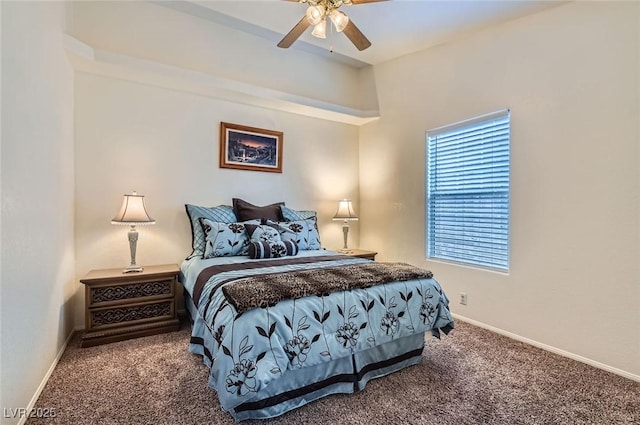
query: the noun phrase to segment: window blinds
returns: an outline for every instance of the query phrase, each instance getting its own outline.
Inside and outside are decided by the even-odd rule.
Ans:
[[[427,131],[427,257],[452,261],[506,271],[509,267],[509,197],[510,153],[510,110],[505,110],[433,130]]]

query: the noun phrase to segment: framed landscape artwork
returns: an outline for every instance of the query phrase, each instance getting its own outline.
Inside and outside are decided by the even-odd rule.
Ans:
[[[282,173],[283,132],[281,132],[221,122],[220,131],[220,150],[219,167],[226,168],[259,171]]]

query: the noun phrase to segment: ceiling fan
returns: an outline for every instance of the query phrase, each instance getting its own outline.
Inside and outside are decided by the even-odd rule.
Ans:
[[[305,15],[278,44],[277,46],[283,48],[288,48],[300,37],[309,26],[314,26],[312,35],[319,38],[326,38],[326,33],[327,17],[332,22],[337,32],[343,32],[355,46],[358,50],[362,51],[371,46],[371,43],[349,18],[346,14],[338,10],[343,4],[348,5],[353,5],[383,1],[388,0],[285,0],[309,4]]]

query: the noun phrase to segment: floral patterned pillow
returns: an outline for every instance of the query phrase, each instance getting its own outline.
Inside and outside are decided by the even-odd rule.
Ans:
[[[206,207],[189,204],[185,204],[186,211],[191,225],[192,235],[192,253],[186,258],[198,257],[202,257],[205,249],[205,237],[203,229],[199,220],[204,217],[214,222],[225,223],[233,223],[238,221],[232,207],[227,205],[221,205],[214,207]]]
[[[286,241],[291,241],[296,243],[300,250],[318,250],[322,249],[317,224],[317,217],[307,219],[288,222],[279,222],[281,240]]]
[[[262,224],[258,225],[252,224],[247,224],[245,227],[251,242],[258,242],[262,241],[269,242],[282,242],[278,226],[274,224]]]
[[[203,258],[207,259],[217,257],[227,256],[248,255],[249,239],[244,227],[249,224],[259,224],[260,220],[252,220],[247,222],[237,223],[225,223],[215,222],[207,218],[200,218],[200,222],[205,236],[205,245]]]

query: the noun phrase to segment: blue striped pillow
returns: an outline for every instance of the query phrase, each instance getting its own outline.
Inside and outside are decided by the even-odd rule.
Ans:
[[[280,206],[280,207],[284,220],[288,222],[304,220],[318,217],[316,211],[308,210],[307,211],[303,210],[294,210],[283,205]]]

